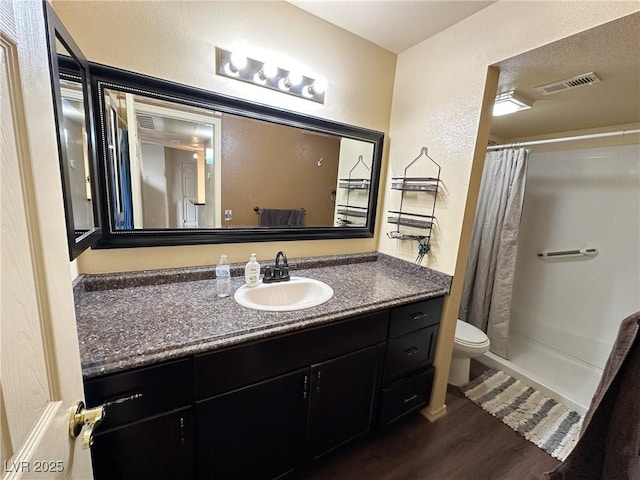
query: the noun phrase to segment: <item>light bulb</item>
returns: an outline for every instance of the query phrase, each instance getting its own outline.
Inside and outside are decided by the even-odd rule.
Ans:
[[[237,52],[233,52],[230,56],[230,65],[232,70],[237,72],[237,71],[241,70],[246,66],[248,61],[247,57]]]
[[[265,63],[262,68],[261,70],[265,78],[272,78],[278,75],[278,68],[275,64]]]
[[[291,71],[286,78],[281,78],[278,83],[279,88],[283,90],[288,91],[290,88],[299,84],[302,82],[302,75],[296,72]]]
[[[310,87],[312,93],[314,93],[321,94],[325,92],[327,85],[326,80],[322,79],[317,79]]]
[[[302,81],[302,76],[299,72],[291,71],[288,76],[287,80],[290,85],[288,86],[295,86],[301,83]]]
[[[275,64],[265,63],[259,71],[254,74],[253,81],[261,85],[265,85],[269,79],[276,77],[278,73],[278,68]]]

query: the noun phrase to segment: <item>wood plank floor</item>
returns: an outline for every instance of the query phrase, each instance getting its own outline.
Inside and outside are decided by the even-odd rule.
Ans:
[[[456,389],[450,386],[446,398],[448,414],[432,424],[418,413],[386,432],[364,440],[349,448],[329,457],[305,477],[312,480],[515,480],[540,479],[543,473],[555,467],[559,462],[474,404]],[[472,370],[472,377],[483,371],[477,364]]]

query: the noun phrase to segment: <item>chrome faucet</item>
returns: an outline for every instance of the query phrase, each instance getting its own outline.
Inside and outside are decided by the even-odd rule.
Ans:
[[[275,265],[272,267],[265,267],[265,273],[263,279],[263,283],[269,283],[286,281],[290,280],[288,260],[286,255],[284,251],[279,251],[276,256],[275,261]]]

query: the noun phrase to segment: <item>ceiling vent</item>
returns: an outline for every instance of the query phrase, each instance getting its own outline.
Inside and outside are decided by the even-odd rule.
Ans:
[[[535,90],[544,95],[548,95],[587,85],[590,85],[601,81],[594,72],[579,75],[571,78],[536,87]]]
[[[136,116],[139,125],[141,128],[151,130],[155,130],[155,126],[154,121],[152,116],[148,115],[143,115],[139,114]]]

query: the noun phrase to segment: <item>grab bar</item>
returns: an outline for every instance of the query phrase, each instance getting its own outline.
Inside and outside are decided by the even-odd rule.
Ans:
[[[542,250],[537,253],[537,256],[542,259],[555,258],[573,257],[586,256],[594,256],[598,254],[598,248],[594,246],[590,245],[583,245],[580,249],[562,250]]]

